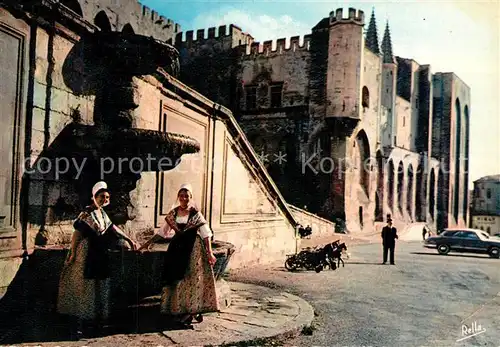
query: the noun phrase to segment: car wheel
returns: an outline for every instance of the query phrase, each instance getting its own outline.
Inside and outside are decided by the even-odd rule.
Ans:
[[[500,249],[497,247],[491,247],[488,252],[489,256],[493,258],[499,258],[500,256]]]
[[[450,249],[449,245],[445,244],[444,244],[437,246],[438,253],[442,255],[445,255],[449,253]]]

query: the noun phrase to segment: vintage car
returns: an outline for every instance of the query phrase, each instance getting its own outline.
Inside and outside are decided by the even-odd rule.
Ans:
[[[423,247],[437,249],[439,254],[445,255],[452,251],[467,253],[485,253],[494,258],[500,258],[500,239],[491,237],[482,230],[462,228],[460,229],[444,229],[439,235],[427,238],[424,242]]]

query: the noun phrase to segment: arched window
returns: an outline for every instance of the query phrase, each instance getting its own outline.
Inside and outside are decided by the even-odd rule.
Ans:
[[[403,213],[403,203],[404,205],[403,199],[404,179],[404,166],[402,161],[400,161],[398,168],[398,176],[397,174],[398,179],[397,183],[398,203],[398,207],[401,213]]]
[[[388,172],[387,170],[388,176],[388,204],[391,211],[394,209],[394,198],[395,178],[395,167],[392,160],[389,160],[388,165]]]
[[[94,20],[94,24],[98,27],[99,27],[101,31],[108,32],[112,31],[111,30],[111,26],[109,18],[107,15],[104,11],[100,11],[95,17]]]
[[[362,90],[362,107],[365,108],[369,108],[369,91],[367,87],[365,85]]]
[[[427,178],[423,171],[424,171],[423,167],[420,163],[417,168],[416,177],[416,185],[415,208],[416,218],[417,222],[426,222],[426,217],[425,213],[426,203],[427,189],[426,182]]]
[[[407,170],[407,197],[406,206],[408,214],[412,219],[413,217],[413,210],[414,200],[413,196],[414,182],[414,173],[413,166],[410,164]]]
[[[435,204],[435,173],[433,168],[431,171],[429,182],[429,213],[434,220],[435,214],[434,215]]]
[[[359,153],[358,154],[358,166],[360,171],[359,176],[359,182],[362,187],[365,191],[369,197],[370,191],[370,149],[369,145],[368,138],[364,130],[361,130],[358,134],[356,138],[356,142]]]
[[[453,206],[453,214],[456,223],[458,223],[458,219],[460,207],[460,183],[462,180],[460,167],[461,155],[461,139],[462,119],[462,115],[460,103],[458,97],[455,102],[455,115],[456,119],[455,136],[454,147],[455,145],[455,160],[454,164],[455,174],[455,180],[453,188],[453,195],[454,199]]]
[[[382,153],[379,149],[376,154],[377,170],[377,176],[378,174],[377,180],[376,203],[375,221],[383,221],[383,209],[384,187],[384,162]]]
[[[467,221],[467,214],[469,201],[468,198],[469,192],[468,194],[469,188],[468,184],[469,176],[469,131],[470,127],[469,118],[469,109],[467,105],[465,105],[464,110],[463,124],[462,127],[464,130],[464,140],[463,147],[465,147],[463,157],[464,164],[463,169],[464,169],[463,188],[463,204],[462,209],[464,216],[464,221]]]

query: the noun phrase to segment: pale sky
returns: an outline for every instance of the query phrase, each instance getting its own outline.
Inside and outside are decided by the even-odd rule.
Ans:
[[[412,58],[420,64],[429,64],[433,73],[438,72],[455,72],[471,89],[470,124],[470,183],[484,175],[500,174],[500,0],[470,1],[466,0],[458,1],[377,1],[373,2],[359,1],[303,1],[299,2],[279,1],[199,1],[189,0],[182,2],[163,0],[146,0],[140,1],[181,25],[183,31],[194,30],[227,24],[235,24],[261,42],[278,38],[309,34],[312,27],[333,10],[342,7],[347,11],[348,6],[365,11],[366,28],[373,8],[375,8],[379,38],[381,42],[386,21],[389,20],[394,54],[406,58]]]

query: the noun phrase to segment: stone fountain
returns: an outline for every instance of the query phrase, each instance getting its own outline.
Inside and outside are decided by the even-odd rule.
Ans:
[[[134,208],[131,203],[130,194],[135,188],[141,172],[149,171],[155,172],[173,170],[184,154],[195,153],[200,150],[200,145],[195,139],[179,134],[136,128],[135,112],[140,102],[140,94],[134,76],[153,75],[159,68],[176,77],[179,71],[178,51],[167,43],[145,36],[115,32],[97,32],[85,38],[80,52],[76,56],[83,56],[88,69],[99,71],[85,82],[91,85],[95,95],[94,124],[90,125],[75,122],[67,126],[56,139],[61,144],[52,153],[48,152],[44,155],[53,157],[68,155],[85,162],[85,168],[77,185],[80,195],[86,198],[94,183],[102,179],[107,181],[112,194],[111,205],[106,209],[112,220],[120,226],[134,219]],[[140,298],[158,295],[162,290],[161,276],[164,264],[165,244],[149,252],[141,253],[129,251],[123,252],[117,250],[113,262],[113,278],[112,282],[120,293],[120,303],[133,304]],[[230,292],[222,276],[234,251],[234,246],[229,243],[214,240],[212,244],[217,261],[214,267],[214,271],[220,296],[221,307],[229,306],[230,302]],[[113,170],[101,177],[101,158],[122,159],[140,158],[136,162],[164,163],[161,167],[157,165],[151,165],[122,170]],[[160,160],[167,157],[167,161]]]

